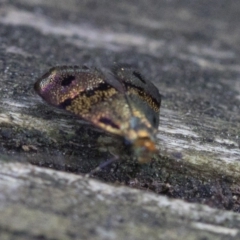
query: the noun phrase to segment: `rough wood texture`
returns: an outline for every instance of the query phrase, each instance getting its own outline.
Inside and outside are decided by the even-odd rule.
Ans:
[[[0,210],[1,216],[1,239],[116,239],[220,239],[239,238],[239,232],[240,216],[235,213],[213,209],[203,205],[191,204],[178,200],[170,201],[168,198],[124,187],[116,187],[79,176],[21,164],[6,164],[2,163],[0,172],[1,176],[0,188],[1,192],[1,206]]]
[[[55,1],[24,0],[20,1],[0,1],[0,89],[1,93],[0,114],[0,177],[1,217],[0,224],[2,239],[78,239],[82,238],[115,239],[211,239],[239,239],[239,214],[220,210],[215,208],[228,209],[239,212],[240,194],[240,147],[240,69],[239,46],[240,32],[239,27],[240,5],[236,0],[202,1],[119,1],[67,1]],[[136,65],[144,75],[156,84],[163,96],[158,137],[159,141],[159,154],[151,164],[139,166],[133,162],[122,161],[114,164],[95,175],[96,178],[106,181],[106,184],[66,172],[83,173],[88,172],[110,157],[108,151],[102,153],[99,149],[99,137],[103,143],[109,139],[104,133],[98,133],[72,116],[45,105],[33,91],[33,85],[37,78],[51,67],[57,65],[82,65],[82,64],[111,66],[113,62],[126,63]],[[29,165],[28,162],[38,165],[67,171],[64,172]],[[163,194],[173,198],[179,198],[196,203],[192,204],[178,200],[167,198]],[[143,191],[121,186],[119,184],[125,184]],[[202,204],[210,205],[214,210]]]

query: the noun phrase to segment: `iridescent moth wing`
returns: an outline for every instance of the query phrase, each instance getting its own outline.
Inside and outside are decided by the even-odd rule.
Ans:
[[[156,151],[156,135],[159,123],[159,116],[161,101],[161,96],[158,90],[151,82],[146,80],[137,70],[131,67],[127,66],[123,66],[114,69],[115,77],[124,84],[126,90],[127,102],[129,106],[131,115],[129,123],[129,128],[126,134],[128,136],[126,139],[130,140],[134,154],[138,159],[139,163],[149,162],[152,156]]]
[[[132,68],[126,67],[115,67],[112,72],[103,72],[95,69],[81,68],[76,66],[72,67],[66,66],[51,68],[48,73],[44,74],[35,84],[35,89],[42,98],[50,104],[64,109],[91,123],[95,126],[115,135],[122,137],[131,147],[135,156],[138,158],[139,162],[145,162],[149,161],[152,155],[156,150],[155,135],[159,122],[159,113],[161,97],[156,87],[151,82],[144,80],[140,74]]]

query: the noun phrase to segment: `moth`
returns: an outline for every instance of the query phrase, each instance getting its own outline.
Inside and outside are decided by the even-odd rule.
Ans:
[[[122,139],[124,145],[130,149],[133,156],[137,159],[139,163],[146,163],[150,161],[152,156],[157,151],[156,142],[156,134],[159,123],[159,116],[161,101],[161,96],[157,88],[134,68],[129,66],[114,66],[111,70],[72,66],[59,66],[51,68],[48,72],[38,79],[34,86],[36,92],[48,103],[57,107],[62,108],[84,120],[92,124],[94,127],[99,128]]]

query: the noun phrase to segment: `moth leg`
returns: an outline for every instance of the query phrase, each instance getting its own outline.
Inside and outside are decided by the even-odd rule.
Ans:
[[[89,172],[91,173],[86,174],[85,177],[88,178],[90,177],[95,173],[100,171],[107,166],[113,163],[114,162],[118,161],[119,160],[119,156],[115,155],[113,155],[113,157],[101,163],[99,166],[94,169]]]

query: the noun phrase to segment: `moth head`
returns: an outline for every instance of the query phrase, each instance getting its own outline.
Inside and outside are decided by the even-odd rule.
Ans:
[[[148,131],[144,130],[139,130],[138,134],[138,138],[134,141],[133,146],[134,153],[137,158],[139,163],[146,163],[150,161],[153,154],[157,153],[157,149],[155,140],[154,140],[150,134],[150,137]]]
[[[141,122],[141,119],[134,117],[133,116],[130,122],[131,127],[129,131],[129,138],[132,145],[132,149],[134,154],[137,158],[139,163],[146,163],[150,161],[152,156],[157,152],[156,142],[155,135],[156,130],[151,127],[148,127],[145,123]]]

